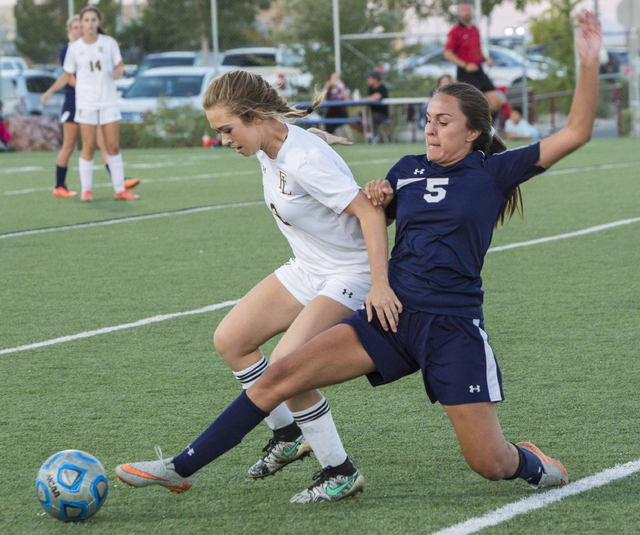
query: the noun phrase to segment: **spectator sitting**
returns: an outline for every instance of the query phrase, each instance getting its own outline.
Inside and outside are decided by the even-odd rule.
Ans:
[[[6,127],[2,115],[2,101],[0,101],[0,152],[12,152],[14,151],[13,147],[9,147],[8,144],[12,138],[12,136]]]
[[[340,74],[333,72],[323,87],[322,91],[325,95],[324,99],[327,101],[343,101],[350,100],[351,97],[349,89],[340,78]],[[348,118],[348,111],[346,106],[331,106],[326,108],[326,118]],[[332,135],[339,125],[339,124],[326,124],[326,131]]]
[[[454,82],[454,78],[450,75],[448,74],[444,74],[437,79],[436,83],[436,87],[430,92],[430,96],[433,96],[434,93],[437,88],[450,84]]]
[[[511,116],[505,123],[506,140],[515,140],[524,141],[537,140],[541,138],[539,130],[530,124],[527,120],[523,118],[523,112],[521,107],[513,106],[511,112]]]
[[[379,101],[388,97],[388,91],[386,87],[382,82],[380,72],[374,70],[366,73],[366,81],[368,88],[368,95],[365,100]],[[389,108],[387,105],[375,104],[370,105],[374,130],[376,126],[388,120],[389,114]],[[367,143],[375,143],[377,135],[366,139]],[[363,132],[363,127],[359,124],[353,125],[359,132]]]

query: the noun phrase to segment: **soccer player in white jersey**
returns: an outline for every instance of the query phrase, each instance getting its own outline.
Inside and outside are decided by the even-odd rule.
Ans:
[[[576,44],[580,65],[576,90],[566,128],[535,144],[509,151],[493,129],[489,102],[477,88],[460,82],[438,88],[427,109],[426,154],[403,157],[391,170],[385,179],[371,182],[364,188],[375,206],[384,206],[388,217],[396,220],[396,241],[389,263],[389,284],[403,302],[404,308],[394,328],[389,330],[385,319],[361,310],[275,363],[245,392],[241,393],[199,437],[177,456],[156,461],[118,465],[116,475],[132,486],[160,485],[179,493],[191,488],[198,470],[233,448],[280,403],[310,389],[336,384],[366,375],[373,386],[389,383],[421,370],[429,399],[442,405],[454,429],[465,461],[477,473],[490,481],[521,478],[535,488],[567,485],[569,477],[564,465],[528,442],[507,443],[498,420],[496,404],[503,399],[501,375],[483,326],[481,272],[496,223],[509,218],[521,203],[520,184],[533,178],[590,140],[598,102],[599,51],[602,43],[601,27],[592,12],[578,17]],[[233,131],[236,125],[209,110],[210,121],[222,130],[231,129],[227,137],[242,153],[250,153],[255,143]],[[309,501],[319,501],[351,484],[347,481],[338,486],[312,489]]]
[[[72,76],[70,82],[65,88],[65,98],[61,112],[60,121],[63,126],[63,143],[56,162],[56,185],[53,191],[53,196],[62,198],[75,197],[77,193],[66,188],[66,178],[69,160],[75,148],[80,128],[79,124],[75,122],[76,103],[75,86],[75,76]],[[79,15],[74,15],[67,21],[67,30],[70,43],[80,39],[83,33]],[[101,126],[98,126],[96,142],[101,153],[101,157],[108,171],[110,172],[106,146]],[[125,189],[131,189],[140,183],[140,178],[130,179],[125,179]],[[41,103],[45,106],[53,93],[51,88],[41,96]],[[65,45],[60,54],[61,65],[63,65],[69,45]]]
[[[117,95],[114,80],[125,75],[124,65],[117,42],[112,38],[104,34],[100,28],[101,12],[93,6],[87,6],[80,11],[80,17],[83,33],[82,37],[69,45],[63,66],[64,72],[48,91],[49,95],[68,84],[73,74],[76,78],[76,105],[75,122],[79,123],[83,141],[79,165],[81,185],[81,200],[87,202],[92,200],[93,159],[96,150],[97,128],[101,124],[108,155],[108,166],[115,192],[114,196],[115,200],[138,200],[139,196],[131,192],[125,185],[124,167],[119,148],[119,123],[121,115],[117,107]]]
[[[366,305],[370,315],[373,309],[394,330],[402,307],[389,285],[387,274],[388,242],[384,212],[374,207],[360,189],[343,159],[318,137],[285,121],[306,116],[311,110],[291,108],[261,76],[242,71],[233,71],[213,79],[202,102],[211,126],[220,133],[224,143],[246,157],[256,155],[261,165],[265,200],[279,228],[290,244],[295,256],[252,289],[225,317],[214,334],[214,345],[246,390],[254,384],[269,366],[259,347],[279,333],[285,332],[269,359],[273,363]],[[345,452],[326,401],[319,391],[313,390],[298,395],[275,408],[265,420],[274,433],[265,450],[265,456],[249,469],[249,476],[257,480],[272,475],[290,463],[314,452],[322,467],[318,482],[291,499],[298,504],[317,500],[318,495],[329,502],[362,491],[364,480]],[[118,475],[126,481],[126,469]]]

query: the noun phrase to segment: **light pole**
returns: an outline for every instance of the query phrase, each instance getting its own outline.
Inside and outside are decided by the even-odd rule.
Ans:
[[[520,51],[522,58],[522,100],[523,118],[528,121],[527,71],[527,65],[525,45],[525,35],[526,31],[524,27],[520,26],[516,28],[508,27],[504,30],[505,35],[519,42],[520,46]]]

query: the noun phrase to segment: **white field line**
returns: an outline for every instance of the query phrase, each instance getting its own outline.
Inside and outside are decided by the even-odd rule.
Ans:
[[[246,171],[192,175],[157,178],[143,178],[140,183],[168,182],[196,180],[229,177],[254,174],[258,175],[259,171]],[[551,176],[574,173],[621,168],[640,166],[640,162],[625,162],[621,163],[606,164],[576,168],[553,170],[546,172],[544,176]],[[19,190],[4,191],[2,195],[17,195],[41,192],[51,192],[53,187],[39,187]],[[391,163],[395,163],[398,159],[384,159],[348,162],[348,166],[358,166]],[[127,167],[131,168],[145,168],[166,167],[176,165],[175,162],[144,164],[132,164]],[[43,167],[24,167],[4,170],[0,170],[0,173],[35,171],[42,171]],[[103,183],[94,183],[93,187],[97,188],[112,187],[111,181]],[[192,165],[194,164],[187,162],[179,166]],[[103,168],[95,165],[94,169],[99,170]]]
[[[27,172],[42,171],[45,169],[40,166],[26,166],[24,167],[12,168],[0,169],[0,174],[9,174]]]
[[[638,459],[601,472],[569,484],[563,487],[551,490],[511,503],[483,516],[472,518],[466,521],[434,533],[431,535],[467,535],[509,520],[519,515],[541,508],[568,497],[606,485],[613,481],[632,475],[640,470],[640,459]]]
[[[52,232],[104,226],[128,222],[152,219],[157,218],[203,212],[221,209],[234,208],[262,205],[264,201],[251,201],[253,202],[234,203],[208,206],[165,212],[136,216],[86,223],[58,227],[54,227],[0,234],[0,239]]]
[[[487,253],[495,252],[549,242],[588,234],[624,225],[640,222],[640,217],[617,221],[588,228],[573,232],[523,242],[514,243],[507,245],[494,247],[489,249]]]
[[[33,349],[65,342],[113,332],[125,329],[146,325],[171,319],[178,317],[205,313],[235,305],[240,300],[232,300],[189,311],[170,314],[159,315],[134,322],[100,329],[62,337],[42,342],[21,346],[0,351],[0,355]]]
[[[117,326],[63,337],[53,340],[1,350],[0,355],[68,341],[122,329],[173,318],[179,316],[200,313],[230,305],[221,303],[201,309],[174,314],[160,316],[121,326]],[[530,241],[516,243],[500,247],[491,248],[488,252],[492,252],[522,247],[562,239],[578,236],[640,221],[640,218],[629,219],[589,228],[579,231]],[[63,228],[80,228],[110,224],[128,220],[149,219],[155,217],[161,217],[166,214],[152,214],[145,216],[140,216],[101,222],[70,226]],[[262,204],[261,200],[253,203],[239,203],[235,205],[222,205],[192,209],[179,212],[171,212],[167,214],[186,213],[221,208],[253,205]],[[22,235],[34,233],[48,232],[59,229],[44,229],[37,231],[27,231],[19,233],[14,233],[11,235]],[[0,238],[12,236],[6,234],[0,236]],[[230,301],[226,303],[234,304],[238,301]]]
[[[254,175],[259,176],[260,170],[247,170],[243,171],[214,173],[208,173],[204,174],[155,178],[147,178],[141,179],[141,184],[160,182],[170,182],[222,178],[247,175]],[[52,192],[53,186],[47,187],[30,188],[19,190],[12,190],[3,192],[4,195],[17,195],[41,192]],[[380,160],[357,161],[347,164],[353,166],[367,165],[389,163],[395,163],[397,159],[384,159]],[[148,168],[157,167],[166,167],[166,165],[161,163],[155,164],[134,164],[128,167]],[[112,182],[93,183],[93,188],[107,188],[112,187]],[[37,168],[23,168],[27,170],[42,170],[42,168]],[[94,170],[99,170],[103,168],[94,165]],[[168,163],[173,164],[173,162]]]

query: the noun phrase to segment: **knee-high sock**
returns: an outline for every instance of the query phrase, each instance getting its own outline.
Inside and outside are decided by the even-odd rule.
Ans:
[[[65,184],[66,180],[66,176],[68,168],[66,167],[56,166],[56,188],[59,187],[66,187]]]
[[[79,171],[82,191],[91,191],[92,189],[93,165],[93,161],[84,160],[81,156],[79,159]]]
[[[109,154],[107,158],[108,162],[108,167],[111,177],[113,186],[116,193],[120,193],[125,190],[124,181],[125,181],[124,172],[123,162],[121,152],[120,154],[113,156]]]
[[[267,370],[268,366],[266,359],[263,356],[259,362],[239,372],[233,372],[235,376],[241,383],[244,390],[246,390],[257,381],[262,374]],[[275,430],[285,427],[293,423],[294,419],[291,413],[285,403],[280,404],[264,419],[270,429]]]
[[[323,468],[330,466],[335,467],[341,465],[348,458],[339,436],[328,405],[324,397],[321,401],[306,410],[292,413],[294,418]]]
[[[257,407],[243,391],[198,438],[194,441],[180,454],[173,459],[174,466],[177,473],[183,477],[188,477],[240,443],[244,437],[264,419],[268,414]]]

